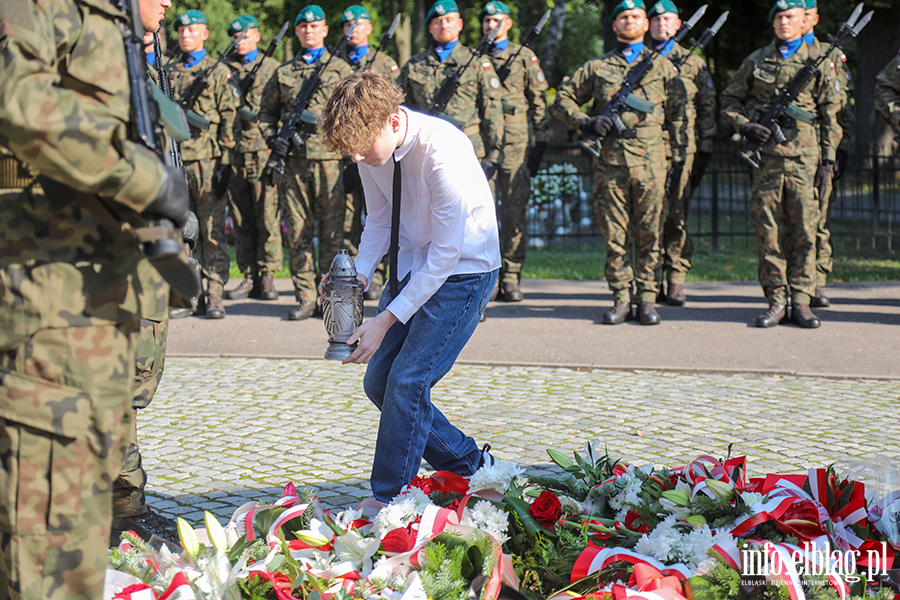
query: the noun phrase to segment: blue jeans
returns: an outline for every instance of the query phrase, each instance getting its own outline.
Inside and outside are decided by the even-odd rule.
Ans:
[[[369,363],[364,380],[365,395],[380,409],[381,414],[370,482],[373,494],[380,501],[389,502],[417,475],[423,457],[436,470],[447,470],[467,477],[478,468],[480,452],[474,440],[455,427],[430,401],[431,388],[448,372],[475,329],[488,303],[499,274],[495,271],[451,276],[419,310],[404,324],[398,321],[387,331],[380,347]],[[390,290],[385,287],[379,305],[379,313],[391,302]],[[408,280],[408,276],[401,284],[400,290]]]

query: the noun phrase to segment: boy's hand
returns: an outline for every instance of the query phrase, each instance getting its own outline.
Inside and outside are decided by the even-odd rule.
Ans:
[[[354,352],[343,363],[367,364],[380,346],[387,331],[397,320],[396,316],[388,310],[384,310],[373,319],[365,322],[358,328],[353,333],[347,344],[352,345],[358,341],[359,344]]]

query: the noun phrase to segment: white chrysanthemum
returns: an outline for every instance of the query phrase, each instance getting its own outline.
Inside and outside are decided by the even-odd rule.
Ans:
[[[488,501],[482,500],[477,502],[474,506],[465,510],[461,524],[477,528],[483,530],[491,535],[501,544],[505,543],[509,538],[506,534],[508,527],[508,516],[506,511],[498,508]]]
[[[674,527],[676,520],[675,516],[669,516],[660,523],[648,534],[642,535],[635,547],[636,551],[653,557],[663,562],[670,562],[670,556],[673,550],[680,542],[682,536]]]
[[[426,511],[424,510],[433,504],[434,504],[425,492],[421,488],[405,486],[400,493],[401,495],[411,497],[416,504],[416,512],[421,514]]]
[[[490,489],[505,493],[513,482],[526,471],[521,467],[511,461],[496,460],[492,466],[485,465],[473,474],[469,479],[469,493],[485,489]]]
[[[379,540],[388,532],[401,527],[405,527],[414,521],[422,513],[417,510],[417,504],[415,498],[407,494],[397,496],[392,502],[380,510],[373,520],[373,533]]]
[[[337,516],[336,521],[336,525],[342,529],[345,529],[351,525],[356,520],[363,518],[362,511],[348,507],[346,510],[340,512]]]

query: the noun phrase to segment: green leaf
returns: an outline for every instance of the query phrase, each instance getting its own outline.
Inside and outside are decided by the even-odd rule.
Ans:
[[[552,449],[548,449],[547,451],[552,461],[562,468],[573,467],[574,463],[570,459],[561,453],[557,451]]]
[[[577,466],[573,464],[573,465],[566,467],[562,470],[566,471],[564,472],[575,473],[579,474],[583,472],[582,471],[581,467]]]
[[[516,517],[520,520],[527,535],[530,540],[539,535],[553,536],[552,532],[546,529],[537,522],[530,513],[530,507],[528,503],[521,499],[517,498],[506,497],[503,502],[506,506],[507,510],[515,513]]]
[[[279,554],[275,554],[272,559],[266,566],[266,567],[271,573],[277,570],[283,565],[284,561],[284,556]]]
[[[235,564],[243,552],[253,544],[253,542],[246,540],[246,534],[238,539],[228,552],[228,559],[231,564]]]

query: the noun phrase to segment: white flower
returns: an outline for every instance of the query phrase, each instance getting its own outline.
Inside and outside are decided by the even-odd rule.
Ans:
[[[401,490],[401,494],[413,499],[415,503],[415,509],[420,515],[429,506],[433,504],[428,496],[421,488],[406,486]]]
[[[741,498],[747,505],[751,507],[764,501],[765,497],[763,494],[752,492],[741,492],[740,494]]]
[[[380,510],[373,520],[373,532],[379,540],[390,531],[402,527],[404,528],[415,520],[422,513],[417,510],[417,504],[415,498],[405,493],[394,498],[391,503]]]
[[[508,516],[506,511],[498,508],[491,503],[485,500],[480,500],[472,507],[465,510],[463,516],[462,525],[474,527],[482,530],[488,533],[492,536],[501,544],[505,543],[509,538],[506,534],[508,527]]]
[[[373,537],[363,537],[357,532],[352,530],[334,540],[334,554],[339,560],[350,561],[356,570],[360,572],[364,578],[372,571],[372,558],[380,546],[380,539]]]
[[[356,520],[363,518],[362,510],[348,508],[338,514],[335,522],[338,527],[342,529],[346,529]]]
[[[472,475],[469,479],[469,493],[484,489],[490,489],[505,493],[513,481],[525,472],[525,469],[510,461],[495,460],[494,465],[490,466],[486,465],[481,468]]]

